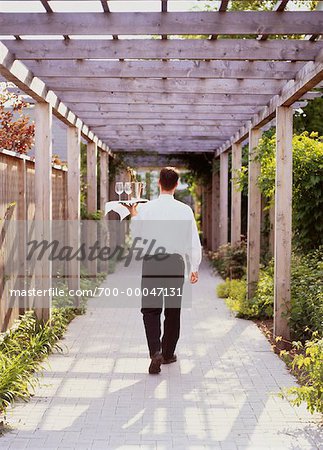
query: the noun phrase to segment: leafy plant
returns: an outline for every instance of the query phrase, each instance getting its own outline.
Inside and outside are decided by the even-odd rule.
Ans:
[[[318,333],[314,333],[311,340],[306,341],[304,345],[300,342],[295,342],[294,347],[298,352],[294,357],[291,363],[292,370],[297,370],[299,380],[302,386],[297,386],[286,389],[282,392],[282,396],[284,396],[294,405],[298,406],[305,401],[307,405],[307,409],[312,413],[316,412],[323,413],[323,338],[318,338]]]
[[[218,297],[221,298],[228,298],[230,293],[230,279],[228,278],[226,278],[225,282],[221,283],[216,286],[216,292]]]
[[[308,251],[316,248],[323,243],[323,143],[316,133],[309,134],[305,132],[300,135],[293,136],[293,197],[292,201],[293,209],[293,246],[303,251]],[[261,173],[257,181],[262,193],[267,200],[267,210],[273,204],[275,191],[275,174],[276,162],[275,153],[276,139],[274,134],[271,133],[263,136],[259,143],[257,151],[257,158],[260,162],[261,166]],[[235,173],[235,178],[239,184],[241,190],[245,190],[247,185],[248,171],[247,166],[243,166],[242,170]]]
[[[313,332],[317,331],[323,337],[323,246],[322,246],[306,255],[301,255],[293,254],[292,260],[291,279],[291,308],[289,321],[292,332],[293,339],[298,339],[303,341],[310,338]]]
[[[209,252],[209,257],[212,265],[216,268],[223,278],[240,278],[244,276],[246,272],[247,256],[247,249],[245,240],[241,240],[238,244],[232,245],[230,243],[220,246],[217,252]]]
[[[237,313],[237,317],[244,318],[254,317],[254,310],[252,305],[247,298],[247,285],[246,280],[242,280],[232,279],[229,284],[228,291],[228,296],[225,301],[230,309]]]
[[[322,246],[306,255],[303,255],[293,252],[292,257],[291,280],[291,307],[289,313],[289,323],[293,339],[298,339],[304,342],[311,337],[312,333],[316,331],[323,335],[323,250]],[[267,267],[261,269],[259,275],[259,279],[255,293],[252,299],[247,300],[240,297],[240,293],[232,295],[231,286],[232,280],[226,279],[225,283],[220,284],[217,290],[219,297],[229,297],[228,306],[236,312],[240,317],[253,318],[270,318],[273,316],[274,300],[274,262],[272,258]]]
[[[81,308],[75,309],[73,306],[73,299],[68,297],[67,292],[67,286],[60,282],[59,288],[66,290],[66,298],[57,297],[53,299],[53,305],[51,321],[44,324],[37,319],[33,311],[28,311],[20,317],[8,331],[0,334],[0,412],[5,412],[6,409],[15,399],[28,400],[32,394],[33,389],[39,380],[33,376],[34,372],[42,370],[43,366],[43,360],[54,350],[61,351],[62,349],[58,341],[63,335],[69,323],[76,315],[85,312],[86,298],[81,298]],[[83,272],[81,278],[81,289],[94,289],[95,286],[100,284],[107,275],[101,272],[96,278],[88,278],[87,274]]]

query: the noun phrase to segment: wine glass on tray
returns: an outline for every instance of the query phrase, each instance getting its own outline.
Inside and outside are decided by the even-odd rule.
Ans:
[[[124,191],[124,189],[123,182],[116,182],[115,187],[115,191],[119,196],[119,202],[121,199],[120,197],[121,195]]]
[[[125,182],[125,186],[124,190],[125,192],[128,196],[128,200],[130,200],[130,196],[132,192],[132,183],[130,182]]]

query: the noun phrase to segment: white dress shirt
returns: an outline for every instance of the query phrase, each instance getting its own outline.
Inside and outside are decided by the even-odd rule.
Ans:
[[[165,248],[167,253],[178,253],[182,255],[185,261],[187,256],[190,262],[192,272],[197,272],[202,259],[202,249],[195,219],[192,209],[187,205],[175,199],[173,195],[169,194],[160,194],[158,198],[144,204],[138,205],[138,214],[132,218],[131,227],[131,231],[132,237],[139,237],[148,241],[148,246],[152,241],[156,241],[155,248],[158,246]]]

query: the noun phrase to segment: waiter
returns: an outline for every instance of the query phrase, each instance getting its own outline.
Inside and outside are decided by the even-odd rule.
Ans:
[[[171,166],[161,169],[158,183],[160,192],[159,197],[143,205],[137,211],[137,205],[133,205],[129,208],[132,218],[131,230],[132,236],[139,236],[147,242],[155,241],[159,248],[163,249],[163,253],[146,254],[143,261],[141,289],[142,295],[142,305],[141,309],[151,361],[149,368],[149,374],[158,374],[161,370],[161,365],[176,362],[175,348],[180,335],[180,319],[182,292],[185,276],[186,260],[189,266],[188,272],[190,283],[195,284],[198,280],[198,270],[202,255],[201,246],[196,223],[192,209],[188,205],[176,200],[174,194],[178,184],[179,176],[177,170]],[[164,326],[163,335],[161,340],[161,314],[164,308]]]

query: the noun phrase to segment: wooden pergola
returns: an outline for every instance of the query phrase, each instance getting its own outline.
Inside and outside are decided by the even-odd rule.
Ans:
[[[236,243],[240,240],[241,194],[232,186],[231,237],[228,236],[228,154],[232,151],[232,170],[240,169],[242,143],[249,140],[248,227],[248,297],[252,296],[259,274],[261,197],[256,181],[261,167],[253,158],[263,128],[275,119],[277,129],[275,215],[275,334],[288,338],[289,334],[286,320],[282,315],[290,303],[290,280],[293,110],[321,93],[312,90],[323,80],[323,11],[285,11],[289,0],[280,0],[272,12],[227,11],[229,0],[220,0],[218,12],[168,12],[166,0],[150,0],[160,8],[158,12],[114,12],[113,0],[92,1],[102,8],[97,12],[54,12],[50,0],[38,0],[43,13],[0,13],[0,28],[3,38],[0,44],[0,73],[36,100],[36,218],[46,220],[51,219],[51,119],[53,114],[68,125],[68,219],[80,219],[80,134],[88,140],[88,180],[89,186],[88,207],[90,211],[96,210],[96,154],[100,151],[101,209],[107,200],[108,170],[108,156],[116,152],[132,152],[141,151],[176,155],[208,152],[220,159],[220,178],[213,174],[212,195],[209,211],[213,250],[229,241]],[[76,275],[74,282],[78,284],[79,269],[77,264],[71,271]],[[40,268],[45,275],[51,271],[49,262]],[[76,243],[80,236],[72,234]],[[295,34],[300,39],[289,39]]]

